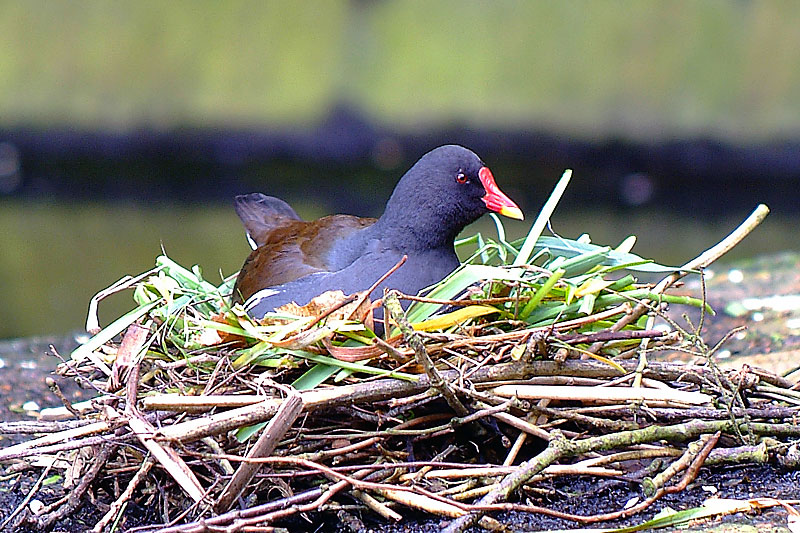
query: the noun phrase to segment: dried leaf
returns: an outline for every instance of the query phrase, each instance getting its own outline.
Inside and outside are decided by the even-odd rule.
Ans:
[[[301,306],[294,302],[279,307],[275,311],[279,313],[290,314],[295,316],[310,317],[316,317],[321,315],[330,309],[345,302],[350,297],[338,289],[333,291],[328,291],[312,299],[308,304]],[[330,315],[335,318],[345,318],[347,309],[352,312],[356,307],[350,308],[351,304],[346,304]]]

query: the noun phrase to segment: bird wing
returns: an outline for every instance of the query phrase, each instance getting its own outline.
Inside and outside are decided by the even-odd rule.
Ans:
[[[332,215],[315,221],[285,220],[283,224],[272,229],[263,243],[249,255],[242,268],[235,284],[233,298],[234,303],[245,300],[261,289],[282,285],[299,279],[314,273],[336,271],[349,266],[332,262],[330,252],[332,248],[345,242],[353,233],[375,223],[374,219],[362,218],[346,215]]]
[[[347,267],[334,272],[318,271],[281,285],[265,287],[246,298],[245,308],[252,316],[259,318],[278,307],[293,302],[299,305],[305,305],[314,297],[327,291],[340,290],[349,295],[367,289],[397,264],[405,254],[395,249],[381,249],[365,253]],[[460,264],[454,253],[450,255],[436,251],[423,254],[418,254],[408,257],[406,262],[370,294],[373,300],[383,296],[384,289],[396,289],[408,294],[416,294],[421,290],[438,282],[452,272]]]

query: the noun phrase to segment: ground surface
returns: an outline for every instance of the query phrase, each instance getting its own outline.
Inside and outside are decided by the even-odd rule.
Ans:
[[[788,372],[800,365],[800,305],[797,301],[800,290],[800,258],[787,254],[762,258],[726,268],[715,268],[707,284],[708,299],[718,314],[704,319],[703,336],[712,345],[733,329],[743,326],[747,328],[730,338],[715,355],[721,364],[739,366],[746,364],[768,368],[780,373]],[[57,362],[54,357],[43,355],[52,342],[62,354],[68,354],[75,339],[38,339],[15,342],[4,342],[0,347],[0,421],[27,419],[36,407],[27,402],[34,402],[40,407],[61,405],[58,399],[45,385],[44,379]],[[719,497],[736,498],[770,497],[800,500],[800,472],[783,470],[777,467],[763,466],[704,470],[700,478],[685,491],[662,500],[644,516],[638,516],[624,524],[638,523],[667,506],[677,510],[691,508],[702,503],[714,489]],[[530,497],[533,503],[585,515],[615,510],[632,498],[641,496],[639,486],[625,481],[572,479],[567,486],[563,480],[558,480],[543,493]],[[23,499],[36,477],[0,476],[0,524]],[[753,516],[736,515],[722,520],[723,528],[741,529],[757,523],[759,529],[772,527],[785,531],[786,512],[776,509]],[[543,530],[580,527],[574,524],[545,517],[515,514],[501,518],[525,530]],[[86,505],[77,516],[59,524],[56,531],[82,531],[97,520],[99,513],[93,505]],[[442,525],[439,521],[423,520],[396,526],[367,522],[367,526],[382,531],[438,531]],[[324,524],[292,523],[292,530],[343,529],[334,517]],[[82,391],[69,381],[59,381],[65,393],[72,399],[83,399],[92,395],[92,391]],[[147,509],[129,509],[126,528],[148,519]],[[38,498],[47,501],[60,496],[56,485],[39,492]],[[683,292],[700,293],[700,284],[695,280],[688,280]],[[715,524],[704,523],[696,526],[698,530],[705,530]],[[0,435],[0,446],[6,446],[12,441]],[[689,318],[696,324],[700,316],[695,315]]]

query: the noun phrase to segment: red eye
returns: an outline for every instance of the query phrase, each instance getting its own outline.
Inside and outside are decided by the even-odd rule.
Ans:
[[[463,173],[459,172],[456,177],[456,181],[461,184],[467,183],[469,181],[467,176]]]

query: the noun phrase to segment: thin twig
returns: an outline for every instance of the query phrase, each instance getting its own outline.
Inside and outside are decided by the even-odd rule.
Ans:
[[[0,525],[0,531],[4,531],[6,526],[21,512],[25,509],[30,501],[31,501],[42,485],[45,479],[49,473],[55,461],[53,461],[48,463],[36,481],[31,487],[25,497],[20,503],[8,516]]]
[[[383,299],[387,309],[399,327],[407,343],[413,348],[417,363],[423,368],[429,379],[431,387],[441,394],[456,414],[461,417],[466,416],[469,412],[465,406],[460,401],[435,367],[429,356],[421,339],[416,333],[407,318],[397,298],[397,293],[389,292]]]
[[[130,481],[123,492],[119,496],[111,505],[107,512],[96,524],[92,530],[95,533],[101,533],[105,528],[113,520],[121,513],[124,507],[130,499],[136,489],[146,477],[155,462],[149,454],[144,460],[134,476]]]

